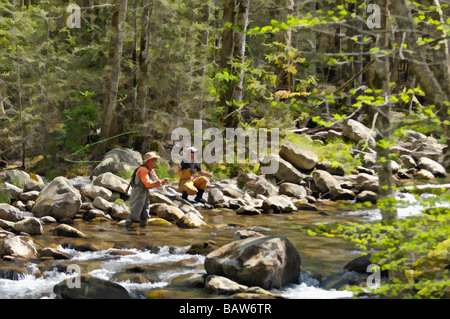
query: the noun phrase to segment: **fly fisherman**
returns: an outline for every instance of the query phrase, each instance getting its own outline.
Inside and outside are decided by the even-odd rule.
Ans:
[[[130,202],[131,212],[124,225],[126,227],[130,227],[133,222],[139,222],[140,226],[143,227],[147,226],[148,219],[150,218],[149,188],[159,187],[168,183],[168,179],[160,180],[153,168],[160,157],[154,152],[145,153],[144,160],[144,164],[137,168],[134,172],[131,179],[129,187],[132,187],[130,198]]]

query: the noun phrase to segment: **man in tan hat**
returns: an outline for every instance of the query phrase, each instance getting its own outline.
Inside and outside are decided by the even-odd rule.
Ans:
[[[124,225],[126,227],[130,227],[133,222],[139,222],[140,226],[143,227],[147,226],[147,222],[150,216],[149,214],[150,210],[149,193],[149,188],[159,187],[168,183],[168,179],[160,180],[153,168],[160,157],[154,152],[147,152],[144,157],[144,164],[137,168],[134,172],[131,179],[130,184],[132,187],[130,198],[130,202],[131,212]]]

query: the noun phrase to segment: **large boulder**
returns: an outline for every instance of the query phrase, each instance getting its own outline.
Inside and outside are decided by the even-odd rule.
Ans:
[[[78,278],[73,278],[67,279],[60,283],[54,286],[53,291],[55,294],[57,299],[131,299],[131,298],[127,290],[122,286],[116,283],[90,275],[82,275]],[[77,288],[77,280],[79,280],[79,284]]]
[[[301,257],[290,241],[286,237],[268,236],[262,237],[254,237],[243,240],[234,241],[214,251],[207,255],[204,263],[205,269],[208,275],[224,276],[240,284],[248,286],[257,286],[267,289],[275,289],[291,283],[299,283]]]
[[[114,148],[105,155],[101,163],[96,166],[93,172],[93,176],[98,176],[104,173],[109,172],[120,175],[134,170],[137,166],[142,165],[142,155],[138,152],[131,149],[121,148]]]
[[[101,174],[94,180],[93,184],[97,186],[101,186],[113,191],[119,192],[120,193],[125,194],[128,187],[129,183],[128,181],[112,173],[108,172]]]
[[[363,124],[357,121],[350,119],[343,122],[343,135],[353,141],[358,142],[364,140],[368,140],[368,145],[374,148],[375,144],[376,133],[367,127]]]
[[[277,163],[278,167],[278,170],[272,174],[267,175],[274,176],[277,180],[286,182],[297,183],[304,179],[305,175],[299,171],[290,163],[279,156],[270,155],[264,158],[263,163]]]
[[[63,177],[57,177],[41,191],[32,210],[33,214],[38,217],[51,216],[58,220],[67,219],[65,218],[72,219],[77,214],[82,204],[81,195],[77,189],[73,187],[69,181]]]
[[[28,216],[31,218],[32,214],[26,212],[22,212],[21,210],[16,207],[13,206],[5,203],[0,203],[0,219],[13,222],[17,222]]]
[[[438,177],[443,177],[447,176],[447,174],[445,168],[437,162],[431,159],[424,157],[423,157],[419,159],[418,164],[418,168],[426,170],[430,172],[435,176]]]
[[[294,165],[297,169],[306,170],[311,170],[317,165],[318,161],[318,157],[312,152],[307,150],[292,142],[286,141],[288,142],[284,142],[280,149],[280,156],[287,161]]]

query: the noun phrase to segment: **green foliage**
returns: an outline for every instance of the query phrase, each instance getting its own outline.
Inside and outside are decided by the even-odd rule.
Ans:
[[[448,267],[449,263],[450,237],[450,208],[434,208],[425,209],[425,213],[419,216],[396,220],[390,223],[380,222],[361,224],[350,223],[320,224],[312,229],[299,229],[311,235],[321,235],[329,237],[339,237],[351,240],[358,247],[371,255],[371,263],[380,265],[381,269],[389,272],[389,282],[373,290],[372,293],[387,297],[404,298],[448,298],[450,281]],[[359,293],[364,293],[368,288],[354,288]],[[448,201],[450,195],[443,195],[439,200]],[[433,205],[432,201],[424,200],[423,205]]]
[[[340,139],[336,139],[323,145],[314,141],[308,135],[300,135],[295,133],[287,132],[286,136],[284,140],[287,141],[293,142],[305,149],[317,154],[319,161],[329,161],[335,165],[342,165],[346,173],[349,174],[353,172],[356,166],[361,166],[361,158],[353,156],[354,145],[351,143],[346,143]]]
[[[71,153],[78,151],[81,147],[85,146],[82,142],[87,136],[93,133],[93,129],[97,116],[98,104],[92,100],[92,96],[94,93],[86,91],[87,92],[79,92],[71,96],[71,102],[69,107],[63,111],[65,118],[65,125],[63,126],[65,145]]]
[[[3,188],[4,187],[0,187],[0,203],[6,203],[10,204],[10,198],[9,196]],[[1,184],[5,183],[1,180],[0,179],[0,184]]]

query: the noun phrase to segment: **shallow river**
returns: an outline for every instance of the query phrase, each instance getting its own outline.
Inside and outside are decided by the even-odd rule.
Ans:
[[[168,288],[172,279],[183,273],[205,273],[203,266],[205,256],[185,254],[192,243],[209,242],[219,247],[232,241],[233,234],[240,229],[253,229],[265,235],[284,236],[290,240],[301,256],[301,284],[288,286],[274,292],[278,293],[288,298],[300,299],[307,298],[348,298],[352,296],[351,292],[320,289],[318,280],[313,279],[319,274],[324,278],[331,274],[340,272],[348,262],[361,255],[351,242],[337,238],[330,238],[319,236],[311,237],[299,231],[297,226],[310,226],[317,223],[332,223],[342,221],[365,223],[381,219],[380,213],[377,209],[351,211],[331,203],[318,205],[320,212],[300,211],[290,214],[281,214],[250,216],[241,216],[230,210],[217,210],[203,211],[204,221],[212,226],[207,229],[182,229],[176,226],[151,225],[145,228],[135,227],[129,231],[113,222],[87,222],[80,219],[75,219],[74,227],[87,234],[90,238],[76,239],[52,236],[49,230],[56,225],[44,225],[44,235],[33,237],[35,241],[43,247],[50,246],[57,248],[71,256],[70,260],[42,260],[24,265],[28,274],[19,276],[16,280],[0,279],[0,299],[34,298],[54,298],[53,286],[65,279],[74,276],[58,270],[58,264],[74,264],[80,267],[82,273],[87,273],[119,283],[129,291],[133,298],[145,298],[148,292],[157,288]],[[152,270],[153,277],[150,283],[134,283],[115,274],[125,267],[131,265],[140,265]],[[171,298],[215,298],[201,289],[183,289],[172,290]],[[398,194],[405,200],[410,200],[410,206],[399,210],[399,218],[420,214],[422,208],[415,203],[415,199],[410,194]],[[72,249],[75,245],[89,243],[96,245],[101,250],[93,252],[80,252]],[[12,264],[0,260],[0,267]],[[449,203],[440,203],[445,207]]]

